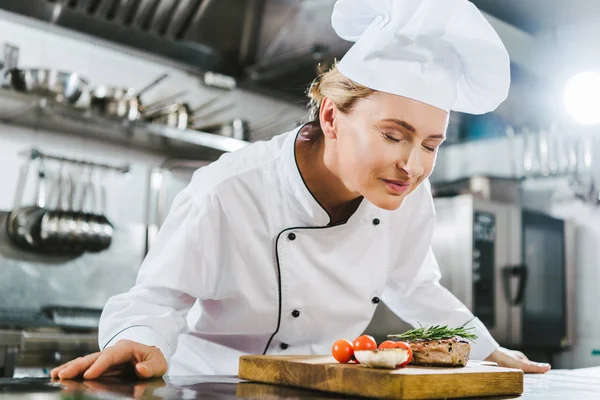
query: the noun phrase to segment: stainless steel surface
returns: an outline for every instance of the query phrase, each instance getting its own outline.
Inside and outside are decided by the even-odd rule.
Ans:
[[[0,230],[0,267],[2,271],[2,279],[0,279],[0,304],[5,307],[39,308],[49,304],[55,304],[65,306],[80,306],[92,308],[102,308],[110,296],[127,291],[134,284],[138,269],[144,257],[146,226],[142,224],[133,224],[129,225],[117,225],[114,232],[113,243],[109,249],[100,253],[88,253],[75,257],[41,255],[23,251],[13,245],[7,240],[4,229]],[[0,223],[4,223],[9,212],[0,212]]]
[[[343,398],[338,395],[283,386],[243,381],[234,376],[172,376],[161,379],[143,381],[112,378],[105,378],[95,381],[70,381],[52,382],[46,378],[31,378],[0,380],[0,391],[15,399],[43,398],[48,400],[69,398],[108,399],[158,398],[169,399],[237,399],[241,398],[254,399],[264,398],[273,399],[324,399]],[[524,375],[524,392],[521,396],[495,397],[499,399],[548,400],[559,399],[563,400],[600,399],[600,368],[588,368],[590,369],[554,370],[542,375]]]
[[[229,121],[213,125],[199,127],[198,129],[203,131],[212,133],[223,136],[245,141],[249,140],[250,136],[249,125],[247,121],[243,119],[239,118],[235,118]]]
[[[474,286],[478,280],[473,276],[476,270],[473,259],[474,227],[474,211],[483,211],[495,215],[496,233],[494,248],[494,277],[493,297],[495,324],[488,327],[496,340],[507,345],[518,345],[520,341],[520,314],[518,309],[507,304],[504,298],[502,267],[521,264],[521,249],[519,227],[520,209],[513,205],[480,200],[470,195],[462,195],[453,197],[435,199],[436,215],[436,228],[434,232],[433,248],[442,272],[441,283],[469,307],[472,311],[476,311]],[[511,294],[515,291],[516,287],[511,287]]]
[[[0,346],[22,346],[23,339],[23,335],[20,331],[6,330],[0,330]]]
[[[0,377],[12,377],[16,369],[23,368],[30,368],[35,367],[40,370],[48,370],[63,363],[99,350],[97,333],[69,333],[56,329],[49,329],[44,330],[0,330]],[[43,375],[48,377],[48,371]]]
[[[8,218],[6,228],[8,234],[15,243],[25,248],[32,249],[41,246],[38,226],[45,212],[45,205],[46,197],[45,188],[47,176],[43,163],[38,163],[35,200],[32,205],[25,206],[21,203],[17,205],[11,212]],[[19,181],[17,187],[18,192],[15,194],[15,198],[21,200],[23,195],[24,182]],[[24,175],[19,175],[23,179]]]
[[[10,70],[18,67],[19,53],[20,52],[19,47],[9,43],[5,43],[3,51],[3,59],[1,63],[0,70]]]
[[[0,377],[11,377],[13,376],[19,354],[23,346],[23,339],[21,332],[15,331],[0,330]]]
[[[142,114],[144,107],[140,96],[154,87],[168,77],[168,74],[164,73],[144,87],[138,90],[132,88],[128,88],[102,85],[95,88],[91,93],[90,108],[97,112],[107,115],[126,119],[130,121],[135,121],[139,119]]]
[[[507,231],[508,235],[504,236],[502,239],[507,241],[505,248],[512,249],[507,256],[506,263],[500,264],[504,270],[513,266],[520,266],[525,264],[522,248],[523,239],[522,237],[523,233],[522,216],[520,207],[513,206],[507,209]],[[504,297],[502,304],[508,309],[507,313],[509,320],[509,325],[512,329],[510,332],[509,342],[522,345],[523,341],[522,334],[523,330],[522,325],[524,316],[522,311],[522,307],[517,306],[511,307]],[[520,281],[515,279],[511,279],[510,293],[517,293]],[[506,286],[502,282],[503,277],[497,275],[498,282],[497,291],[499,286]],[[497,272],[502,275],[502,269]],[[497,300],[501,292],[499,291]]]
[[[250,143],[195,130],[180,130],[137,121],[126,125],[107,118],[103,118],[59,103],[50,103],[30,109],[32,101],[31,96],[7,90],[0,90],[0,120],[10,120],[12,124],[58,132],[131,146],[165,156],[178,158],[182,157],[187,158],[215,159],[223,153],[237,150]],[[13,118],[12,113],[21,113],[18,118]],[[28,109],[27,113],[22,112],[23,107]]]
[[[160,137],[167,138],[184,142],[188,144],[194,144],[200,146],[206,147],[224,152],[233,152],[246,146],[248,142],[237,139],[225,137],[195,130],[184,130],[173,128],[154,125],[151,124],[143,130],[147,132]]]
[[[178,129],[186,129],[190,126],[192,119],[192,111],[187,103],[173,103],[165,106],[153,113],[145,116],[146,120],[152,123]]]
[[[163,103],[157,107],[155,106],[144,111],[144,120],[154,124],[163,125],[171,128],[184,129],[190,129],[214,133],[203,129],[201,125],[206,123],[206,121],[214,120],[215,116],[232,109],[235,108],[235,104],[231,102],[222,105],[216,108],[206,110],[206,108],[213,104],[227,92],[221,92],[198,106],[192,109],[188,103],[182,102],[178,102],[169,104]],[[240,135],[237,139],[244,140],[249,140],[249,136],[244,136]],[[223,135],[225,136],[232,137],[231,135]]]
[[[564,341],[564,346],[572,346],[576,336],[575,328],[576,324],[575,316],[576,304],[575,300],[576,298],[576,252],[576,230],[577,228],[575,222],[569,221],[565,221],[565,239],[564,237],[566,272],[565,276],[566,282],[566,286],[565,284],[567,303],[566,302],[567,320],[567,334]]]
[[[100,39],[140,50],[151,56],[165,58],[183,65],[187,69],[204,76],[206,85],[229,86],[237,80],[251,88],[253,82],[245,82],[244,70],[248,66],[289,54],[313,48],[332,48],[331,58],[340,56],[350,47],[349,43],[340,39],[333,31],[328,20],[333,4],[332,0],[300,2],[299,7],[288,13],[290,0],[130,0],[126,1],[96,0],[87,4],[82,0],[65,1],[58,14],[56,0],[0,0],[0,9],[27,16]],[[299,70],[308,71],[309,75],[301,80],[304,84],[314,76],[314,52],[310,52],[306,63],[288,63],[290,73]],[[228,79],[218,79],[206,73],[214,72],[224,75]],[[267,43],[276,43],[268,53],[263,48]],[[287,21],[282,21],[279,14],[292,15]],[[272,90],[273,85],[262,87],[265,92]],[[280,31],[285,31],[281,36],[284,40],[275,39]],[[280,96],[286,96],[286,92],[276,91]],[[285,87],[296,87],[295,83]]]
[[[515,204],[486,200],[471,194],[463,194],[458,196],[435,198],[436,216],[436,227],[434,231],[433,248],[442,272],[441,283],[469,307],[486,325],[496,340],[506,346],[516,348],[543,349],[554,353],[567,348],[575,336],[573,319],[574,301],[574,239],[572,223],[522,209]],[[488,218],[491,225],[479,225],[476,218]],[[546,338],[540,338],[541,330],[547,329]]]
[[[6,231],[15,244],[25,249],[46,254],[78,256],[85,251],[92,252],[105,251],[111,244],[114,227],[105,216],[105,188],[99,172],[94,173],[93,169],[110,170],[124,173],[130,171],[128,166],[120,167],[77,160],[45,154],[35,148],[25,153],[27,159],[23,165],[15,196],[18,201],[8,218]],[[33,160],[37,161],[36,200],[33,205],[24,207],[20,202],[23,195],[23,189],[26,185],[25,178],[29,163]],[[46,199],[45,190],[45,181],[52,179],[52,198]],[[54,162],[58,163],[56,177],[46,167],[46,163],[52,164]],[[86,197],[94,196],[91,200],[92,208],[86,212],[83,209]],[[95,187],[94,176],[98,176],[98,191]],[[80,198],[77,205],[75,197],[79,192]],[[99,201],[94,200],[97,192],[100,194]],[[94,204],[99,204],[101,208],[96,208]]]
[[[467,193],[472,194],[482,199],[491,200],[499,202],[515,204],[520,202],[521,188],[521,182],[519,179],[495,177],[480,175],[475,175],[449,182],[435,182],[433,185],[433,195],[439,197],[444,196],[444,197]]]
[[[149,114],[154,112],[160,109],[164,106],[176,101],[183,96],[187,94],[189,90],[185,89],[178,92],[172,94],[168,96],[164,97],[149,104],[144,105],[143,112]]]
[[[50,69],[39,68],[23,69],[14,68],[9,70],[5,74],[7,85],[16,91],[35,94],[50,98],[60,102],[64,101],[74,105],[80,97],[87,86],[87,81],[76,73]]]
[[[45,153],[35,148],[33,148],[25,152],[21,152],[20,154],[26,156],[32,160],[38,159],[43,160],[45,159],[55,161],[62,163],[78,165],[97,169],[114,171],[121,173],[127,173],[130,169],[130,165],[124,165],[120,166],[98,163],[88,161],[79,159],[58,156],[51,154]]]
[[[436,211],[436,226],[433,237],[432,245],[442,273],[441,284],[447,288],[465,304],[469,309],[473,310],[472,281],[473,269],[464,267],[472,264],[473,245],[473,198],[469,196],[457,196],[452,198],[436,199],[435,203]]]
[[[164,0],[139,0],[117,1],[113,0],[75,1],[64,1],[59,5],[53,0],[21,0],[17,2],[10,0],[0,0],[0,8],[49,22],[56,25],[133,47],[144,51],[173,59],[191,66],[198,71],[210,70],[222,60],[221,51],[237,46],[240,39],[235,37],[241,33],[244,7],[238,7],[240,0],[221,0],[217,2],[211,2],[207,0]],[[217,16],[224,11],[229,18],[225,21],[221,18],[217,21]],[[207,32],[221,32],[211,35]]]

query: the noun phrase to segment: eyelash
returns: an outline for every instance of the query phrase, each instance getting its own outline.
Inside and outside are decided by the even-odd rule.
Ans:
[[[402,139],[398,139],[393,137],[390,135],[386,133],[383,133],[383,136],[388,140],[395,143],[399,143]]]
[[[390,134],[383,133],[383,136],[388,140],[395,143],[398,143],[402,141],[402,139],[397,139],[389,135]],[[431,147],[423,146],[426,150],[430,152],[434,152],[436,149],[435,147]]]

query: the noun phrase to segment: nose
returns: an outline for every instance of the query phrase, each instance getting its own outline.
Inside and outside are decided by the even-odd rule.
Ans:
[[[403,170],[411,179],[416,179],[422,176],[424,172],[424,168],[422,162],[421,152],[419,147],[414,146],[403,163],[402,160],[399,164],[399,168]]]

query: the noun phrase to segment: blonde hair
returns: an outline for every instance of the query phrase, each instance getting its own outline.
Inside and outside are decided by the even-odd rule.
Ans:
[[[310,114],[310,121],[319,121],[319,113],[322,101],[324,97],[329,98],[341,112],[346,113],[350,112],[358,100],[369,96],[376,91],[359,84],[348,78],[339,71],[335,65],[330,70],[322,73],[313,81],[308,91]]]

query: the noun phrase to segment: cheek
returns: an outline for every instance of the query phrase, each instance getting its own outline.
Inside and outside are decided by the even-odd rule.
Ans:
[[[427,155],[427,156],[423,158],[423,162],[424,174],[425,178],[429,177],[429,176],[432,172],[435,166],[435,164],[437,157],[437,150],[435,153],[431,153]]]
[[[373,139],[373,134],[365,130],[346,128],[346,134],[338,139],[339,155],[339,163],[345,170],[344,172],[350,173],[355,176],[365,170],[368,170],[370,165],[377,159],[377,145]]]
[[[352,150],[345,153],[353,155],[344,162],[347,163],[347,171],[353,175],[348,177],[361,186],[367,184],[375,176],[381,175],[382,171],[389,170],[390,166],[394,164],[395,160],[394,154],[373,134],[369,134],[362,137],[351,144]]]
[[[421,158],[421,163],[423,170],[423,175],[421,175],[417,181],[418,185],[419,184],[430,176],[434,168],[436,159],[437,153],[432,154],[428,153],[428,154]]]

